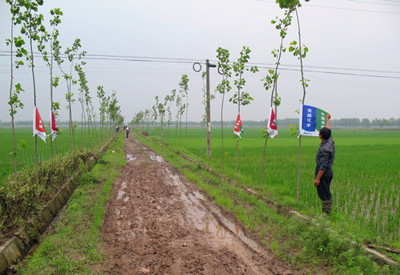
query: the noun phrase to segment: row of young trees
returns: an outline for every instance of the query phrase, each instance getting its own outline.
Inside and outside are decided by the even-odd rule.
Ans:
[[[400,128],[400,118],[392,117],[388,119],[384,118],[383,119],[377,118],[372,119],[364,118],[363,119],[357,118],[351,118],[331,119],[331,124],[332,128],[366,128],[364,129],[373,128]],[[283,128],[289,128],[291,125],[298,124],[299,118],[283,118],[277,119],[277,123],[280,129]],[[260,121],[250,120],[246,120],[242,122],[247,126],[245,127],[265,127],[269,121],[265,119]],[[204,127],[205,124],[204,121],[188,121],[188,127]],[[19,120],[15,122],[15,126],[29,126],[33,124],[31,120],[22,121],[24,120]],[[11,121],[4,121],[0,120],[0,127],[11,128]],[[225,120],[223,123],[224,127],[233,127],[235,121],[229,120]],[[211,126],[218,128],[221,126],[221,121],[220,120],[216,121],[211,121]],[[153,120],[149,119],[147,125],[162,125],[157,121]],[[68,126],[69,122],[67,121],[57,121],[57,125],[62,126]],[[167,124],[166,118],[164,115],[164,128]],[[138,125],[139,122],[133,122],[132,124]],[[100,124],[99,120],[94,123]],[[141,122],[142,126],[147,124]],[[78,121],[74,121],[74,123],[78,123]]]
[[[272,69],[268,69],[265,76],[262,80],[265,89],[270,95],[270,100],[269,104],[271,111],[270,120],[277,120],[278,107],[281,103],[281,98],[278,92],[278,83],[280,72],[280,64],[283,53],[290,52],[299,61],[300,73],[300,81],[302,92],[300,101],[304,106],[306,98],[306,89],[310,80],[305,78],[303,67],[303,59],[307,57],[308,49],[302,42],[300,23],[298,10],[301,6],[300,0],[276,0],[280,7],[284,12],[284,16],[271,21],[279,33],[280,41],[279,47],[271,51],[271,55],[275,60],[275,67]],[[223,118],[225,94],[229,93],[234,85],[236,91],[228,100],[237,105],[238,113],[234,131],[237,139],[235,169],[237,172],[238,162],[239,144],[241,137],[241,120],[240,115],[241,107],[250,104],[253,99],[249,92],[243,90],[246,83],[244,76],[245,71],[255,72],[258,71],[258,67],[251,67],[247,65],[250,58],[250,54],[251,50],[244,46],[237,61],[231,62],[229,50],[222,48],[217,48],[218,70],[222,76],[222,81],[217,87],[217,91],[222,95],[221,108],[222,152],[222,172],[224,165],[224,155]],[[274,137],[275,133],[266,128],[263,132],[263,136],[265,139],[262,164],[260,179],[261,185],[264,181],[265,161],[268,139]],[[297,179],[297,200],[299,199],[300,187],[301,166],[300,162],[301,158],[301,147],[302,139],[299,135],[298,152]],[[286,45],[285,40],[295,16],[297,24],[297,39],[290,42]],[[295,126],[291,128],[293,135],[299,134],[299,127]],[[134,120],[137,124],[142,117],[136,114]],[[212,154],[208,154],[209,158]]]
[[[15,120],[18,110],[24,108],[25,104],[20,100],[20,94],[26,89],[21,84],[15,82],[15,71],[26,65],[31,68],[32,87],[27,89],[33,91],[33,108],[37,107],[37,87],[35,73],[35,67],[38,62],[45,62],[49,71],[49,91],[50,99],[49,106],[52,113],[58,118],[62,103],[54,101],[54,91],[58,87],[61,78],[65,80],[66,88],[65,98],[69,116],[69,130],[70,144],[72,149],[76,147],[75,138],[75,130],[77,125],[73,123],[73,104],[77,97],[81,107],[81,128],[87,132],[90,142],[96,126],[97,117],[84,68],[86,64],[83,59],[87,52],[82,49],[81,41],[78,37],[72,44],[63,51],[61,43],[59,39],[60,35],[58,28],[62,21],[63,12],[59,8],[50,9],[48,22],[44,15],[40,13],[40,8],[44,4],[44,0],[6,0],[10,7],[11,19],[10,37],[6,39],[6,43],[10,50],[10,78],[9,101],[13,140],[13,158],[14,175],[16,171],[17,143],[15,128]],[[100,104],[99,113],[100,126],[102,130],[113,124],[122,124],[123,120],[115,91],[110,96],[106,96],[103,86],[97,86],[97,95]],[[37,136],[35,134],[35,148],[36,170],[38,163]],[[39,51],[42,60],[36,61],[35,48]],[[50,139],[51,154],[53,158],[53,139]],[[60,76],[54,71],[58,66]],[[74,96],[77,90],[78,95]]]
[[[182,144],[182,117],[185,113],[185,134],[187,138],[188,117],[189,99],[188,101],[189,91],[189,79],[187,75],[183,74],[179,82],[179,89],[173,89],[170,93],[165,96],[164,101],[157,96],[155,98],[155,104],[150,108],[135,114],[131,122],[132,125],[146,127],[153,125],[159,121],[161,129],[161,141],[163,144],[165,134],[170,135],[170,127],[173,122],[173,118],[175,118],[175,136],[177,141],[178,134],[179,132],[179,137],[180,147]],[[173,104],[176,107],[173,109]]]
[[[307,56],[308,48],[302,42],[298,9],[301,5],[300,0],[276,0],[280,7],[284,12],[283,18],[277,18],[271,22],[279,32],[280,40],[280,44],[278,48],[271,51],[271,55],[275,60],[275,67],[272,69],[268,69],[266,75],[262,80],[265,90],[270,93],[270,101],[271,115],[273,110],[274,116],[270,116],[270,120],[277,120],[278,107],[281,103],[281,98],[278,93],[279,68],[282,54],[288,51],[294,55],[299,61],[301,77],[300,81],[302,88],[302,97],[301,102],[303,106],[305,102],[306,90],[309,80],[304,77],[303,60]],[[233,70],[236,78],[233,82],[237,92],[228,100],[238,105],[238,116],[235,127],[241,127],[240,112],[240,106],[244,106],[250,104],[253,99],[248,92],[241,92],[246,82],[243,76],[244,71],[257,72],[258,68],[245,66],[249,59],[250,48],[244,47],[237,62],[231,63],[229,59],[229,50],[220,48],[217,49],[218,67],[222,73],[222,81],[216,88],[222,96],[221,115],[221,128],[223,128],[223,105],[224,95],[231,90],[231,70]],[[296,16],[297,22],[298,40],[291,41],[286,49],[284,42],[286,37],[294,16]],[[262,164],[261,184],[263,184],[265,167],[265,159],[269,137],[274,137],[274,133],[265,128],[262,133],[265,139]],[[299,141],[298,166],[298,188],[299,190],[300,175],[301,135]],[[240,138],[240,133],[237,137],[235,171],[237,171],[238,163],[238,149]],[[222,171],[224,166],[223,135],[222,137]],[[297,126],[294,130],[294,132],[299,131]]]
[[[269,107],[274,109],[274,112],[277,118],[278,107],[281,103],[281,98],[278,93],[279,68],[282,55],[286,52],[290,52],[299,60],[301,76],[300,81],[302,89],[302,94],[301,101],[303,105],[305,101],[306,90],[309,80],[304,77],[303,64],[303,59],[307,56],[308,48],[302,44],[301,38],[300,23],[298,13],[298,9],[301,5],[300,0],[278,0],[276,1],[284,12],[283,18],[277,18],[271,22],[279,32],[280,42],[279,47],[271,51],[271,55],[275,60],[275,67],[272,69],[268,69],[265,76],[262,80],[265,89],[270,95],[270,100]],[[224,140],[223,131],[224,125],[223,120],[225,95],[229,93],[234,87],[234,91],[233,95],[229,97],[229,102],[237,105],[237,110],[238,114],[236,122],[237,133],[236,160],[236,171],[238,160],[238,149],[241,136],[240,128],[241,124],[240,115],[241,107],[250,104],[253,99],[248,91],[244,91],[246,80],[244,76],[245,72],[257,72],[259,68],[246,65],[249,62],[251,50],[247,47],[243,47],[237,60],[232,62],[230,59],[230,51],[221,47],[217,49],[218,71],[222,76],[222,80],[217,86],[217,90],[221,97],[221,112],[222,150],[222,169],[224,166]],[[285,46],[285,40],[294,15],[297,20],[297,25],[298,39],[293,41],[289,42],[288,46]],[[265,159],[268,139],[272,135],[265,128],[264,133],[265,143],[263,153]],[[134,117],[134,123],[139,123],[145,116],[140,113]],[[156,105],[162,110],[167,101],[163,104],[158,103],[158,97],[156,97]],[[299,157],[301,148],[301,137],[299,140]],[[167,95],[166,100],[171,97]],[[154,113],[158,109],[154,108]],[[296,127],[293,131],[297,132]],[[264,171],[264,162],[262,171]]]

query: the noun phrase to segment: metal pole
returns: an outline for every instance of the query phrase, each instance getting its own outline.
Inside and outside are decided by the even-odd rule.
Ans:
[[[206,59],[206,108],[207,138],[207,155],[210,161],[211,157],[211,125],[210,104],[210,99],[211,101],[210,92],[210,84],[209,67],[213,68],[218,67],[214,64],[210,64],[208,59]],[[196,61],[193,65],[193,70],[196,72],[200,72],[202,67],[200,63]],[[198,70],[197,68],[196,66],[198,66]]]
[[[210,85],[209,70],[210,64],[208,58],[206,61],[206,105],[207,133],[207,154],[209,159],[211,159],[211,127],[210,108]]]

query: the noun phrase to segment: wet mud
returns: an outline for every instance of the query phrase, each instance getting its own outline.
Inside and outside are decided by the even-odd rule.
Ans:
[[[103,229],[103,236],[104,242],[102,249],[105,255],[104,264],[95,268],[106,274],[299,274],[284,262],[278,259],[257,241],[247,236],[242,226],[228,215],[224,215],[220,209],[202,192],[198,190],[196,186],[188,182],[171,166],[162,158],[146,147],[133,137],[125,140],[125,148],[127,164],[123,167],[122,175],[114,184],[112,197],[106,207],[106,214]]]

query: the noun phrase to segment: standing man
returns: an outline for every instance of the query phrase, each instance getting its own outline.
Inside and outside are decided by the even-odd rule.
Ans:
[[[129,136],[129,134],[130,130],[128,126],[126,126],[125,130],[126,134],[126,138],[130,137]]]
[[[333,176],[333,172],[331,167],[333,166],[335,154],[335,144],[331,136],[330,121],[331,115],[327,113],[326,118],[326,127],[323,127],[319,132],[319,137],[321,141],[316,157],[316,164],[314,186],[316,186],[318,195],[322,202],[322,212],[330,216],[332,209],[332,198],[330,190],[331,183]]]

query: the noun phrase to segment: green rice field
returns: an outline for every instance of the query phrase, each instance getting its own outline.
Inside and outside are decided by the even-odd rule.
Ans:
[[[400,131],[346,130],[333,130],[333,136],[336,146],[336,155],[334,167],[334,178],[332,184],[333,201],[334,205],[331,220],[338,225],[366,241],[385,244],[400,248]],[[313,184],[316,152],[321,141],[315,137],[302,137],[300,197],[297,202],[297,167],[298,139],[290,135],[289,129],[280,129],[278,138],[268,140],[265,164],[264,178],[261,178],[261,167],[264,143],[260,129],[246,129],[239,143],[239,162],[237,174],[235,170],[236,139],[232,136],[232,129],[226,128],[224,132],[224,154],[222,148],[221,129],[214,128],[212,132],[212,153],[211,164],[208,160],[206,146],[206,134],[204,129],[196,128],[182,129],[181,134],[172,127],[169,131],[165,130],[162,141],[170,148],[193,157],[211,166],[214,170],[231,178],[238,178],[238,182],[282,204],[296,209],[309,216],[319,215],[321,211],[321,204]],[[18,168],[32,167],[35,161],[34,142],[31,128],[17,128],[18,152],[17,156]],[[11,129],[4,128],[0,130],[0,180],[3,181],[12,171],[12,136]],[[77,129],[75,134],[76,148],[101,146],[111,133],[102,134],[98,131],[90,141],[86,132]],[[54,154],[63,154],[72,150],[69,134],[64,132],[53,145]],[[45,143],[38,138],[38,154],[40,162],[51,159],[50,139]],[[160,128],[141,129],[147,132],[152,139],[161,140]],[[222,156],[224,156],[224,168],[222,172]]]
[[[99,129],[97,130],[92,130],[90,138],[88,132],[78,128],[75,132],[75,145],[73,146],[70,138],[68,128],[63,130],[65,131],[57,137],[53,143],[53,156],[65,154],[67,152],[84,147],[87,148],[95,148],[104,144],[106,140],[110,135],[110,131],[102,134]],[[29,167],[34,165],[35,161],[34,141],[35,139],[32,134],[32,128],[16,128],[17,152],[17,158],[18,170]],[[6,177],[12,173],[13,169],[13,154],[12,156],[13,148],[12,132],[11,128],[0,128],[0,185]],[[51,148],[50,137],[48,137],[45,144],[39,137],[38,140],[38,163],[51,159],[52,152]]]
[[[331,189],[333,194],[333,211],[331,219],[338,227],[354,233],[355,237],[367,241],[400,247],[400,131],[348,130],[334,129],[332,134],[336,147],[336,156],[333,168],[334,176]],[[239,177],[241,182],[247,187],[252,188],[277,202],[296,209],[310,216],[321,214],[321,203],[317,195],[314,184],[315,155],[318,149],[320,141],[318,137],[302,137],[301,170],[300,196],[297,202],[297,177],[298,139],[290,135],[289,129],[280,129],[278,138],[268,139],[268,143],[265,164],[265,178],[261,179],[261,166],[263,154],[264,142],[260,129],[246,129],[242,138],[239,143],[239,163],[236,175],[235,170],[236,139],[232,137],[232,129],[228,128],[224,130],[224,154],[222,149],[221,129],[214,128],[212,132],[212,163],[208,163],[206,147],[206,134],[204,129],[182,129],[181,134],[172,127],[169,131],[165,130],[162,141],[172,149],[194,156],[207,163],[216,171],[222,173],[222,156],[224,155],[224,174],[232,178]],[[155,128],[140,129],[147,132],[152,139],[161,140],[160,129]]]

